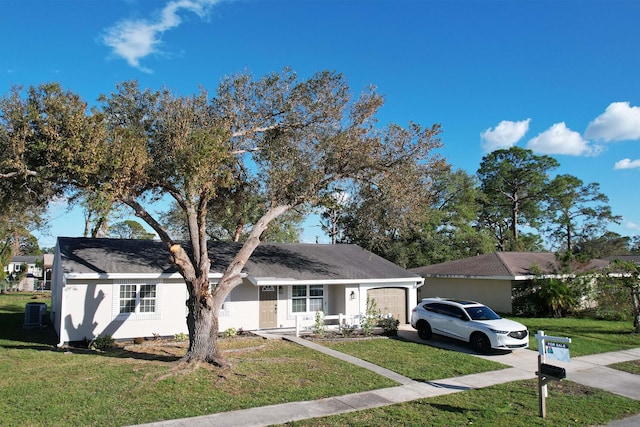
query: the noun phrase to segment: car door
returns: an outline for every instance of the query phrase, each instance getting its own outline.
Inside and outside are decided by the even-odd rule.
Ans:
[[[428,312],[428,316],[427,320],[431,327],[433,333],[445,335],[447,334],[446,329],[446,322],[448,318],[443,309],[444,304],[438,303],[432,303],[424,306],[424,307]]]
[[[446,310],[447,314],[446,323],[443,327],[446,329],[448,335],[454,338],[466,340],[467,332],[467,324],[468,324],[466,315],[462,309],[456,306],[449,305]]]

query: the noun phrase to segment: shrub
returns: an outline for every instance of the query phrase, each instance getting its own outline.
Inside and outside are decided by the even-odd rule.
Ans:
[[[223,336],[227,338],[235,337],[237,334],[237,332],[235,328],[232,327],[227,329],[223,332]]]
[[[355,325],[349,325],[341,324],[339,327],[339,332],[345,337],[351,337],[355,333],[356,327]]]
[[[554,317],[561,317],[574,310],[585,295],[585,287],[581,280],[577,279],[568,279],[563,280],[552,278],[536,278],[517,285],[513,290],[513,308],[514,314],[535,317],[551,316]]]
[[[372,334],[375,327],[380,316],[377,307],[376,300],[372,299],[367,296],[367,307],[365,315],[362,317],[361,326],[363,335],[368,336]]]
[[[134,343],[135,344],[139,344],[137,345],[144,343],[145,339],[146,338],[141,337],[137,337],[136,338],[135,337],[133,341]]]
[[[174,335],[174,339],[177,341],[186,341],[189,337],[187,334],[183,333],[178,333]]]
[[[317,311],[315,315],[315,323],[314,321],[313,331],[315,335],[322,336],[325,334],[325,326],[323,312],[321,311]]]
[[[109,349],[114,347],[114,341],[111,335],[107,334],[106,336],[98,337],[90,343],[89,348],[93,350],[104,350]]]
[[[386,317],[382,317],[378,324],[383,330],[383,334],[386,336],[397,336],[398,332],[398,329],[400,321],[390,316]]]

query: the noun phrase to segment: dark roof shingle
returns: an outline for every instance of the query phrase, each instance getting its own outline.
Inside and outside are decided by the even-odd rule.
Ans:
[[[417,275],[355,245],[346,244],[334,245],[306,244],[275,244],[263,243],[258,246],[245,266],[244,271],[256,278],[285,278],[299,280],[358,280],[381,279],[420,279]],[[100,239],[59,237],[58,244],[65,272],[70,273],[164,273],[168,274],[175,273],[176,269],[170,262],[168,249],[162,242],[149,240]],[[209,254],[213,272],[223,273],[233,257],[242,245],[238,243],[211,242],[209,246]]]

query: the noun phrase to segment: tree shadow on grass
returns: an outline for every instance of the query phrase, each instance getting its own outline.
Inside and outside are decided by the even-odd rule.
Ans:
[[[87,348],[87,343],[77,343],[59,348],[57,334],[50,323],[46,323],[41,327],[23,328],[24,312],[11,309],[0,313],[0,348],[16,350],[29,350],[59,352],[67,352],[75,354],[91,355],[99,357],[127,358],[152,361],[173,362],[180,360],[181,356],[176,355],[169,351],[163,350],[160,344],[152,351],[146,346],[125,345],[118,343],[116,347],[102,351],[94,350]]]
[[[30,350],[54,352],[63,352],[69,354],[85,355],[89,356],[150,361],[156,361],[170,363],[177,362],[183,357],[166,350],[158,349],[151,351],[146,351],[142,347],[138,350],[133,346],[122,347],[118,344],[116,347],[103,350],[96,350],[84,347],[80,343],[76,346],[71,345],[59,348],[54,344],[50,345],[46,344],[39,344],[31,342],[22,344],[18,342],[11,344],[0,344],[0,348],[18,350]]]
[[[53,346],[56,342],[56,334],[53,328],[50,324],[44,323],[42,327],[24,328],[24,310],[17,312],[14,310],[7,310],[4,312],[0,313],[0,325],[3,325],[0,329],[0,341],[12,341],[25,343],[25,346],[33,345],[40,346]]]

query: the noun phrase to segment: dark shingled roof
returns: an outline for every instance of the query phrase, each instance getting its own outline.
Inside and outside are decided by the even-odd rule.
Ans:
[[[410,269],[410,271],[424,277],[443,276],[488,277],[511,277],[535,275],[537,270],[543,274],[556,274],[562,269],[554,253],[546,252],[495,252],[433,265]],[[575,263],[571,265],[573,274],[596,268],[606,267],[609,263],[605,260],[593,260],[588,263]]]
[[[421,277],[355,245],[287,244],[277,244],[263,243],[258,246],[245,266],[245,272],[258,279],[273,278],[304,280],[330,280],[417,279]],[[134,274],[147,273],[176,273],[176,268],[170,264],[168,248],[162,242],[149,240],[107,239],[75,238],[59,237],[58,244],[65,273],[130,273]],[[242,244],[213,242],[208,246],[213,272],[223,273],[230,261],[240,248]]]

